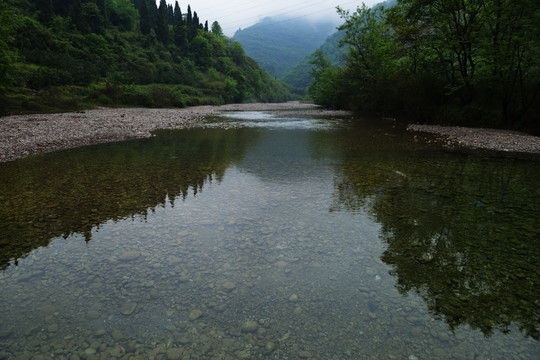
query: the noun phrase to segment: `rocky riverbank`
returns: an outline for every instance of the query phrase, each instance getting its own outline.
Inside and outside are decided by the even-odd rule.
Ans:
[[[540,153],[540,137],[509,130],[478,128],[454,127],[434,125],[425,125],[411,124],[406,129],[410,131],[423,132],[435,134],[445,137],[445,146],[450,147],[460,147],[480,149],[510,152],[535,153]]]
[[[0,162],[6,162],[32,155],[93,144],[148,137],[157,129],[174,129],[187,128],[204,124],[207,117],[228,111],[263,111],[292,116],[348,116],[351,112],[322,110],[318,105],[295,102],[283,103],[230,104],[221,106],[201,106],[178,109],[119,108],[115,109],[107,108],[68,113],[19,115],[0,118]],[[512,131],[419,125],[410,125],[407,130],[435,133],[446,137],[452,146],[460,146],[505,151],[540,153],[540,138]]]
[[[0,162],[5,162],[37,154],[93,144],[148,137],[157,129],[172,129],[187,128],[204,123],[206,117],[228,111],[300,111],[305,114],[314,111],[313,115],[323,115],[333,114],[321,110],[316,105],[296,102],[269,104],[258,103],[250,104],[232,104],[220,106],[201,106],[179,109],[115,108],[103,108],[85,111],[53,114],[39,114],[10,116],[0,118]]]

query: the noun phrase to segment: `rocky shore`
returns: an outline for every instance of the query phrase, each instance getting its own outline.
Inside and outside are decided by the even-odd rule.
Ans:
[[[540,137],[530,135],[514,131],[507,130],[480,128],[452,127],[447,126],[410,124],[406,129],[411,131],[431,133],[442,136],[446,138],[445,144],[449,147],[461,147],[510,152],[535,153],[540,153]]]
[[[260,103],[246,104],[232,104],[220,106],[201,106],[179,109],[115,108],[103,108],[92,110],[66,113],[21,115],[4,117],[0,118],[0,162],[6,162],[32,155],[87,145],[147,137],[151,136],[151,132],[157,129],[173,129],[187,128],[204,123],[206,117],[228,111],[300,111],[304,112],[315,111],[314,115],[325,115],[324,111],[320,110],[316,105],[296,102],[269,104]]]
[[[201,106],[178,109],[119,108],[115,109],[107,108],[68,113],[19,115],[0,118],[0,162],[6,162],[32,155],[93,144],[148,137],[157,129],[172,129],[187,128],[204,124],[207,117],[228,111],[264,111],[294,116],[345,116],[351,113],[344,111],[326,111],[315,105],[294,101],[285,103],[230,104],[221,106]],[[540,138],[511,131],[418,125],[410,125],[407,130],[435,133],[446,137],[454,145],[495,150],[540,153]]]

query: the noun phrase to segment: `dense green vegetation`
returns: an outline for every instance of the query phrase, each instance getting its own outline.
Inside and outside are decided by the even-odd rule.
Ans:
[[[524,129],[538,133],[540,129],[537,115],[540,110],[540,24],[540,9],[535,1],[495,0],[484,1],[440,0],[401,0],[391,8],[376,7],[372,9],[362,6],[353,13],[340,9],[338,11],[345,22],[340,28],[345,34],[341,44],[349,46],[346,66],[335,66],[319,51],[314,55],[312,75],[316,79],[307,91],[316,102],[331,107],[348,108],[362,112],[390,116],[410,117],[419,121]]]
[[[96,105],[181,106],[204,104],[221,104],[226,102],[281,101],[288,99],[288,90],[248,57],[240,44],[224,37],[219,23],[215,22],[209,27],[207,20],[203,25],[190,6],[183,13],[177,1],[174,7],[161,0],[159,6],[152,0],[7,0],[0,3],[0,107],[3,113],[27,111],[54,111]]]
[[[313,78],[311,74],[315,53],[311,53],[291,69],[283,74],[280,79],[293,87],[294,92],[305,97],[307,87],[313,82]],[[343,39],[344,35],[343,31],[337,31],[328,37],[325,41],[316,51],[321,51],[325,58],[335,65],[343,65],[347,50],[347,46],[340,46],[340,41]]]
[[[306,56],[318,48],[328,35],[334,31],[336,25],[331,22],[314,22],[304,19],[295,19],[279,17],[267,18],[250,27],[236,32],[233,39],[241,43],[248,55],[253,58],[265,69],[272,75],[279,78],[287,71],[291,69],[297,64]]]

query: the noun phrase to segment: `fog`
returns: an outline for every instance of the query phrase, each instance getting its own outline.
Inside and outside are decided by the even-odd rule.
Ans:
[[[186,12],[189,4],[191,7],[192,11],[196,11],[199,18],[202,22],[208,21],[209,27],[214,21],[218,21],[227,36],[232,37],[237,30],[246,28],[256,23],[266,17],[291,17],[291,21],[297,18],[308,19],[328,19],[339,24],[339,17],[336,12],[336,6],[353,11],[362,4],[362,1],[338,0],[234,0],[227,1],[217,0],[180,0],[179,3],[182,12]],[[368,6],[372,6],[384,0],[368,0],[363,2]],[[175,0],[165,0],[174,6]]]

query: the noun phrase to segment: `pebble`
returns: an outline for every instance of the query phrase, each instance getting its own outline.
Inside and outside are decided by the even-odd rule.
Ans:
[[[248,333],[252,333],[258,330],[258,323],[252,320],[248,320],[243,323],[241,328],[242,332]]]
[[[120,255],[119,257],[118,255],[118,260],[123,261],[131,261],[136,259],[140,257],[141,255],[138,251],[130,250],[128,250]]]
[[[268,352],[273,352],[275,350],[276,346],[274,342],[267,342],[266,347],[265,347]]]
[[[117,341],[122,339],[125,337],[119,329],[114,329],[111,333],[112,338]]]
[[[168,350],[167,351],[167,359],[170,360],[177,360],[182,359],[184,351],[180,348],[172,348]]]
[[[121,306],[120,311],[122,314],[128,316],[132,314],[135,310],[137,306],[137,304],[135,303],[128,302],[126,303],[125,303]]]
[[[201,310],[197,309],[190,311],[189,315],[189,319],[193,321],[199,318],[203,315],[203,312]]]
[[[226,282],[222,283],[221,287],[224,291],[229,292],[230,292],[236,288],[236,285],[231,281],[224,281]]]
[[[58,324],[53,324],[48,327],[48,332],[52,333],[56,333],[58,330]]]

